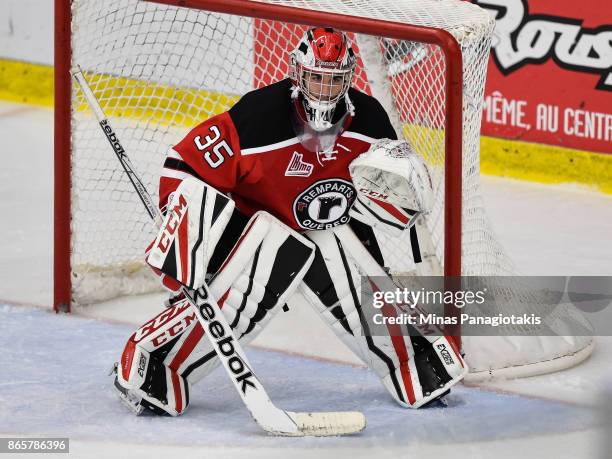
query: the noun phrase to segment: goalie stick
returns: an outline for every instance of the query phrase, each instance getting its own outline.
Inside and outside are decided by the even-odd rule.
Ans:
[[[365,416],[360,412],[294,412],[282,410],[273,404],[261,383],[254,373],[244,351],[239,343],[215,299],[212,295],[208,286],[205,284],[196,291],[183,286],[181,290],[188,301],[204,331],[204,335],[209,339],[237,391],[256,422],[268,433],[287,436],[330,436],[354,433],[363,430],[366,424]],[[109,123],[100,105],[88,84],[80,68],[76,67],[72,72],[88,104],[93,111],[106,137],[150,216],[158,227],[162,222],[162,217],[146,188],[138,176],[127,154]],[[231,338],[231,345],[223,349],[214,335]],[[222,327],[224,333],[210,333],[211,324]]]

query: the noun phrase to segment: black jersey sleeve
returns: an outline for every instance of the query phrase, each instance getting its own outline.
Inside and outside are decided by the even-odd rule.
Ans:
[[[290,120],[290,81],[286,79],[258,89],[246,94],[229,110],[229,114],[236,128],[242,150],[274,144],[291,138],[295,136]]]
[[[383,107],[377,99],[353,88],[349,89],[349,96],[355,107],[355,116],[352,121],[349,129],[376,139],[385,138],[396,140],[397,134],[390,121],[389,116]]]

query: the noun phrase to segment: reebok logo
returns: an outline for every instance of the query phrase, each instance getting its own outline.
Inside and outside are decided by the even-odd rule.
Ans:
[[[306,177],[310,176],[314,168],[312,164],[303,161],[303,155],[297,152],[294,152],[285,172],[285,176],[295,176]]]
[[[112,128],[108,123],[109,122],[105,119],[100,122],[100,124],[106,136],[110,142],[113,148],[117,155],[121,156],[125,154],[125,152],[118,139]]]
[[[229,369],[235,377],[236,382],[240,385],[242,392],[246,394],[249,387],[257,390],[258,388],[255,383],[250,378],[255,377],[236,352],[233,341],[233,336],[226,330],[224,325],[216,319],[215,311],[207,300],[208,296],[207,290],[203,287],[194,292],[194,296],[193,300],[197,307],[201,318],[206,322],[205,333],[212,337],[217,348],[219,358],[226,361]]]

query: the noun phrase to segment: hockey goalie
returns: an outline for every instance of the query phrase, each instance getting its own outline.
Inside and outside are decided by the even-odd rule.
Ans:
[[[376,99],[351,87],[357,57],[346,34],[329,28],[308,29],[291,56],[291,77],[244,95],[230,110],[201,123],[167,153],[160,181],[160,208],[166,219],[147,252],[147,262],[173,294],[164,311],[140,327],[128,340],[116,370],[115,386],[123,402],[137,413],[148,412],[175,416],[184,413],[190,403],[190,388],[208,374],[219,361],[187,301],[178,293],[182,285],[194,290],[207,283],[238,340],[245,344],[255,337],[294,295],[302,295],[333,331],[374,371],[393,399],[403,407],[417,408],[443,397],[468,371],[451,338],[441,335],[431,336],[412,331],[398,336],[369,334],[359,291],[363,276],[389,278],[374,229],[393,238],[405,231],[415,231],[414,222],[431,207],[432,193],[428,169],[405,141],[399,141],[386,113]],[[231,336],[220,338],[221,351],[232,348]],[[414,256],[411,247],[404,256]]]

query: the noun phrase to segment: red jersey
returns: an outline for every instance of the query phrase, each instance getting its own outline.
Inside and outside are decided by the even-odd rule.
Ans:
[[[351,161],[368,150],[371,144],[381,138],[397,138],[383,107],[374,98],[351,88],[348,94],[355,107],[355,115],[338,138],[332,148],[324,152],[309,151],[298,141],[291,123],[292,102],[290,96],[290,80],[283,80],[277,83],[251,92],[242,97],[230,110],[207,120],[196,127],[168,153],[160,181],[160,208],[165,207],[169,195],[187,175],[195,176],[220,191],[231,195],[240,211],[248,216],[259,210],[265,210],[295,230],[321,230],[347,223],[349,219],[348,212],[356,197],[356,191],[352,185],[348,167]],[[346,108],[341,101],[336,110],[342,112]]]

